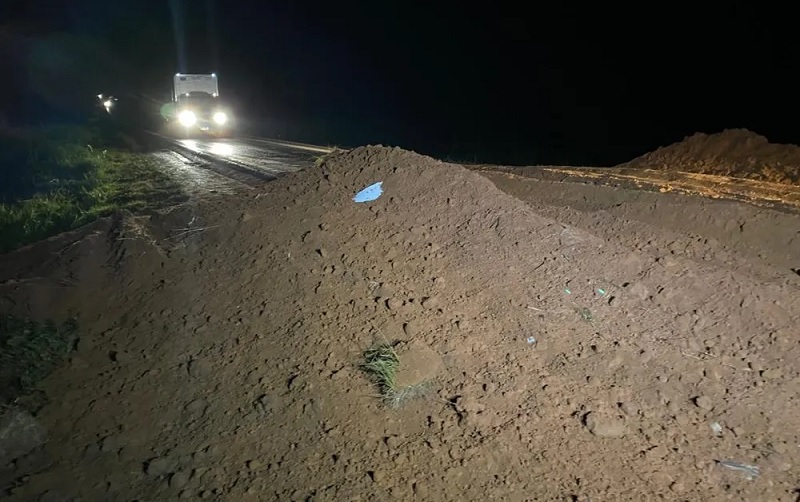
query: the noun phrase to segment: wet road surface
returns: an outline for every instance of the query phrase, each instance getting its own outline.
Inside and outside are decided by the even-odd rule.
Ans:
[[[312,166],[317,157],[331,151],[329,148],[290,142],[260,138],[210,139],[176,139],[160,136],[165,148],[154,155],[166,171],[179,180],[187,192],[197,195],[203,193],[232,193],[243,188],[253,187],[286,174]]]
[[[331,150],[326,148],[279,141],[255,138],[219,139],[205,140],[183,139],[176,141],[176,145],[194,153],[207,157],[212,157],[222,162],[248,168],[267,177],[276,177],[289,172],[294,172],[313,165],[315,158]]]

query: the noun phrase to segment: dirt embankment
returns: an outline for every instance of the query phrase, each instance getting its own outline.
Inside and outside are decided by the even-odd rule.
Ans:
[[[714,134],[697,133],[677,143],[653,151],[616,167],[621,168],[669,170],[727,176],[788,184],[800,184],[800,147],[795,145],[770,143],[766,138],[745,129],[731,129]]]
[[[331,155],[317,168],[289,175],[265,186],[257,197],[219,199],[152,219],[124,219],[77,242],[50,260],[46,279],[3,283],[7,312],[78,314],[83,334],[68,364],[41,387],[49,400],[35,415],[49,437],[42,450],[8,464],[1,479],[9,481],[11,500],[70,500],[204,498],[215,500],[651,500],[791,500],[797,487],[800,350],[795,332],[800,310],[800,277],[787,270],[770,274],[732,266],[737,260],[703,260],[702,240],[686,248],[665,249],[648,233],[588,232],[505,193],[481,174],[398,149],[367,147]],[[363,350],[386,339],[423,356],[424,369],[436,368],[430,393],[391,411],[377,399],[374,386],[358,367]],[[354,192],[381,180],[385,192],[375,203],[355,204]],[[56,290],[52,279],[69,279]],[[413,357],[400,364],[420,365]]]

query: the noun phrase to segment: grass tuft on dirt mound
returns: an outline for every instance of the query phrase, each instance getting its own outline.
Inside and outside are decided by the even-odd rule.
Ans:
[[[0,135],[0,162],[4,166],[4,182],[0,192],[0,254],[65,231],[74,229],[120,210],[138,211],[148,207],[160,207],[181,196],[179,186],[158,169],[155,160],[146,155],[120,150],[102,148],[103,140],[80,128],[67,128],[62,127],[5,132]]]
[[[384,404],[393,409],[398,408],[411,399],[425,395],[429,389],[427,381],[413,385],[398,385],[398,373],[401,368],[400,358],[393,345],[386,343],[381,343],[365,351],[363,355],[364,361],[360,367],[378,387],[380,397]]]
[[[361,366],[362,370],[375,382],[378,387],[380,395],[384,402],[390,406],[395,407],[399,404],[397,398],[396,377],[400,362],[398,355],[391,344],[387,343],[382,343],[369,349],[364,352],[364,361]]]
[[[2,316],[0,320],[0,402],[4,401],[31,390],[34,385],[53,370],[73,348],[76,340],[78,326],[76,320],[69,320],[59,326],[53,321],[39,322],[17,318],[12,316]]]

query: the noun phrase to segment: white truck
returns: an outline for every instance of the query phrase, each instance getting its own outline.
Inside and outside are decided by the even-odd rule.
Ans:
[[[215,73],[207,74],[191,74],[177,73],[174,77],[172,111],[170,119],[176,133],[182,136],[192,136],[206,134],[216,136],[228,136],[232,129],[232,119],[229,109],[223,105],[219,97],[218,77]]]

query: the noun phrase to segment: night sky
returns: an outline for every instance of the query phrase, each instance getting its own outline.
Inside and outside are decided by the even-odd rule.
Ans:
[[[698,131],[711,133],[732,127],[746,127],[777,142],[800,143],[800,100],[798,44],[791,12],[759,12],[752,2],[747,9],[730,6],[713,11],[640,4],[612,11],[604,4],[588,8],[543,3],[370,1],[128,0],[107,1],[3,0],[0,10],[0,69],[11,89],[1,92],[0,111],[11,123],[71,120],[83,114],[97,92],[112,92],[154,109],[169,96],[171,77],[176,71],[219,73],[221,94],[230,100],[249,133],[349,147],[367,143],[395,145],[444,158],[503,163],[533,164],[614,165]]]

